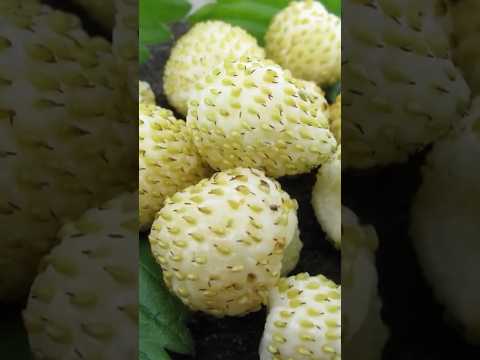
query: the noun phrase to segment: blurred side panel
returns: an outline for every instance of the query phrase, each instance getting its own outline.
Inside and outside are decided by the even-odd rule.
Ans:
[[[475,86],[477,68],[473,63],[479,47],[473,45],[477,35],[479,20],[474,19],[478,5],[475,1],[422,0],[418,1],[384,0],[344,0],[342,30],[342,137],[343,157],[342,202],[347,209],[342,212],[342,233],[343,334],[342,351],[345,359],[423,359],[476,358],[480,356],[479,340],[480,319],[478,311],[479,295],[476,284],[480,283],[479,219],[480,209],[480,170],[477,165],[479,146],[479,110]]]
[[[18,351],[31,352],[39,359],[91,358],[96,359],[130,359],[137,354],[137,321],[138,203],[137,189],[138,135],[136,115],[138,96],[131,86],[137,64],[137,26],[136,4],[130,0],[118,1],[115,25],[98,31],[95,9],[84,19],[78,5],[62,1],[17,0],[0,2],[0,227],[2,234],[0,241],[0,299],[2,318],[12,319],[12,338],[2,336],[1,342],[18,345],[27,343],[27,333],[30,347]]]

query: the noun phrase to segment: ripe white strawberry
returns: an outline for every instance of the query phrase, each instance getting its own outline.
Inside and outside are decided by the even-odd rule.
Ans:
[[[253,169],[237,168],[218,173],[194,186],[189,187],[166,200],[165,205],[157,215],[149,238],[153,254],[163,270],[165,283],[191,309],[198,310],[217,316],[237,316],[258,310],[267,301],[268,291],[277,282],[281,275],[290,272],[298,260],[302,245],[298,236],[297,205],[281,188],[279,183],[265,176],[263,172]]]
[[[276,15],[271,24],[265,37],[267,56],[283,67],[291,71],[294,76],[302,79],[315,81],[318,85],[330,85],[340,80],[341,68],[341,21],[337,16],[330,14],[320,2],[311,0],[304,1],[294,1],[287,7]]]
[[[155,95],[152,90],[150,86],[147,82],[143,81],[139,81],[139,103],[154,104],[156,103]]]
[[[96,0],[74,0],[74,2],[78,4],[84,8],[89,14],[94,19],[106,29],[109,30],[113,29],[114,23],[115,11],[114,4],[114,0],[104,0],[100,1]]]
[[[341,109],[342,105],[341,100],[341,94],[336,97],[336,98],[335,102],[330,106],[330,129],[339,144],[341,143]]]
[[[281,279],[276,286],[270,293],[269,302],[269,311],[263,336],[260,347],[260,360],[288,359],[297,360],[309,359],[314,360],[341,359],[341,288],[332,281],[321,275],[314,276],[305,273]]]
[[[462,131],[455,133],[435,145],[423,169],[423,183],[416,197],[412,212],[412,223],[411,232],[417,255],[426,277],[432,287],[437,298],[446,308],[449,318],[460,331],[465,334],[470,343],[480,344],[480,295],[477,288],[480,281],[479,242],[480,224],[478,220],[480,211],[480,164],[478,160],[480,155],[480,98],[476,98],[470,115],[466,120],[467,127]]]
[[[0,301],[14,300],[26,295],[40,258],[55,243],[55,234],[64,221],[77,217],[87,209],[129,188],[133,180],[136,158],[129,152],[135,124],[118,122],[118,105],[111,91],[116,74],[110,45],[104,40],[89,37],[80,27],[80,21],[75,16],[56,11],[35,1],[24,0],[20,1],[3,1],[0,5],[0,124],[2,133],[8,141],[2,141],[0,155],[3,176],[1,181],[0,216],[3,236],[0,245]]]
[[[308,90],[304,83],[299,84],[289,73],[271,61],[248,58],[243,58],[221,63],[201,82],[197,83],[198,94],[190,104],[186,125],[191,129],[195,143],[201,155],[214,169],[221,170],[239,166],[243,166],[262,169],[270,176],[277,177],[304,173],[325,162],[336,148],[336,141],[329,129],[328,114],[328,104],[322,98],[321,93]]]
[[[375,263],[375,253],[378,243],[377,235],[373,227],[361,224],[355,214],[347,208],[343,206],[342,211],[342,264],[343,310],[342,314],[343,336],[342,348],[344,357],[349,358],[360,357],[373,360],[381,359],[383,350],[388,334],[380,315],[381,301],[378,295],[377,273]]]
[[[24,316],[25,324],[29,337],[32,352],[37,359],[132,359],[138,355],[137,340],[138,331],[137,316],[138,309],[137,294],[137,264],[131,254],[138,250],[137,194],[130,193],[118,197],[99,208],[87,211],[81,218],[74,222],[66,224],[58,235],[62,242],[44,258],[42,268],[32,287]]]
[[[449,33],[445,26],[446,13],[441,11],[437,1],[424,1],[410,2],[390,1],[386,2],[375,0],[364,2],[346,0],[344,18],[345,37],[342,73],[350,80],[342,85],[344,109],[343,135],[349,139],[343,148],[344,164],[348,167],[365,168],[406,161],[409,156],[442,137],[460,120],[468,105],[470,92],[459,70],[454,66],[450,52]]]
[[[165,198],[190,185],[195,184],[202,179],[208,177],[211,173],[207,166],[201,160],[195,148],[187,129],[184,121],[176,119],[171,111],[156,106],[152,104],[140,104],[139,113],[139,204],[140,226],[142,230],[148,229],[154,219],[156,213],[162,208]]]
[[[164,91],[171,105],[180,113],[186,116],[189,102],[196,93],[195,83],[211,72],[212,68],[222,63],[229,58],[238,58],[245,55],[263,58],[265,54],[263,49],[258,46],[256,39],[242,29],[220,21],[208,21],[203,23],[199,23],[192,27],[189,32],[179,39],[172,50],[171,55],[165,67],[164,80]]]
[[[341,147],[339,146],[337,150],[328,161],[319,168],[316,181],[312,195],[312,204],[318,221],[330,240],[334,242],[335,247],[340,248],[341,244],[341,220],[342,216],[341,211]]]
[[[478,45],[480,38],[480,21],[478,17],[480,10],[480,3],[476,0],[464,0],[460,1],[449,1],[454,33],[454,46],[453,53],[455,61],[461,69],[474,94],[480,94],[480,70],[478,66],[480,59],[480,51]]]

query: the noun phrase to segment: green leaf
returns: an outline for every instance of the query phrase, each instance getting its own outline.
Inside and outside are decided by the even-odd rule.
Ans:
[[[147,46],[161,44],[171,39],[172,35],[167,25],[182,19],[187,15],[191,7],[190,3],[185,0],[140,0],[139,48],[140,63],[144,62],[150,58],[150,52]]]
[[[3,341],[0,341],[0,352],[4,358],[8,359],[29,360],[33,359],[29,347],[27,334],[24,328],[20,310],[16,310],[13,314],[9,312],[8,314],[0,314],[2,318],[0,326],[0,337]]]
[[[144,63],[146,61],[150,58],[151,54],[150,50],[144,45],[143,44],[139,44],[139,59],[140,63]]]
[[[338,16],[341,16],[341,12],[342,8],[341,0],[320,0],[320,2],[322,2],[329,11]]]
[[[278,8],[247,0],[248,1],[210,4],[209,10],[208,17],[211,18],[227,18],[231,17],[250,20],[263,23],[269,23],[274,14],[278,11]]]
[[[168,29],[162,24],[161,24],[154,28],[146,26],[140,29],[140,37],[145,45],[149,45],[163,42],[169,40],[171,35]]]
[[[292,0],[260,0],[256,1],[256,3],[264,5],[268,5],[272,6],[276,8],[280,8],[281,9],[287,6],[291,1]],[[235,3],[244,2],[244,0],[217,0],[217,3]]]
[[[140,277],[139,281],[140,301],[139,313],[140,327],[140,359],[145,360],[170,360],[167,350],[178,353],[185,354],[193,354],[193,341],[190,333],[186,325],[189,313],[185,307],[177,298],[170,294],[163,282],[162,273],[159,266],[155,261],[150,251],[150,247],[147,240],[143,239],[140,243]]]
[[[181,20],[190,10],[191,6],[189,2],[185,0],[140,0],[140,20],[141,24],[159,23],[169,23]]]
[[[140,62],[142,63],[147,60],[150,56],[150,51],[147,46],[150,45],[160,44],[171,39],[172,35],[170,31],[162,23],[160,25],[153,27],[144,26],[140,28],[139,35],[139,54]]]

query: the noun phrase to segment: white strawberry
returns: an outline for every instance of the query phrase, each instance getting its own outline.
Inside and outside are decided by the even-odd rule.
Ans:
[[[176,119],[171,111],[149,104],[140,104],[139,113],[139,206],[140,226],[142,230],[147,230],[153,221],[155,214],[162,208],[165,198],[190,185],[195,184],[203,178],[208,177],[211,173],[207,166],[201,160],[194,146],[184,121]]]
[[[339,144],[341,143],[341,108],[342,110],[341,94],[336,97],[336,98],[335,102],[330,106],[330,129]]]
[[[144,81],[139,81],[139,103],[154,104],[156,103],[155,95],[152,90],[150,86],[151,85]]]
[[[289,72],[270,61],[246,58],[221,63],[201,82],[197,83],[198,94],[190,104],[187,123],[192,132],[195,144],[203,158],[215,169],[219,170],[242,166],[262,169],[270,176],[277,177],[304,173],[325,162],[336,148],[336,141],[329,129],[328,114],[328,105],[320,92],[312,91],[302,83],[292,78]]]
[[[171,105],[180,113],[186,116],[189,102],[196,93],[195,84],[210,73],[212,69],[230,58],[237,58],[245,55],[263,58],[265,54],[263,49],[258,46],[256,39],[242,29],[220,21],[209,21],[195,25],[182,37],[175,44],[165,68],[164,79],[164,91]]]
[[[333,282],[322,275],[312,276],[305,273],[281,279],[276,286],[271,290],[269,300],[269,311],[263,336],[260,347],[260,360],[288,359],[295,360],[309,359],[314,360],[341,360],[341,288]]]
[[[294,1],[287,7],[275,16],[265,36],[267,56],[283,67],[291,71],[294,76],[302,79],[315,81],[318,85],[330,85],[340,80],[341,68],[341,21],[337,16],[330,14],[320,2],[311,0],[304,1]]]
[[[138,355],[137,341],[138,329],[137,319],[138,305],[137,263],[132,256],[138,249],[138,238],[137,193],[122,195],[99,208],[87,211],[80,219],[64,226],[59,235],[61,242],[44,258],[42,268],[32,287],[24,315],[25,325],[28,332],[32,352],[37,359],[132,359]]]
[[[324,109],[328,104],[325,93],[315,82],[311,81],[302,80],[302,79],[293,78],[291,81],[300,89],[300,97],[305,97],[316,103],[316,107]]]
[[[324,230],[337,248],[341,246],[341,183],[341,149],[340,145],[334,155],[324,164],[319,168],[312,195],[312,203],[317,219]]]
[[[189,187],[166,200],[165,205],[157,215],[149,237],[153,254],[162,268],[166,284],[190,309],[206,312],[215,316],[238,316],[257,310],[266,303],[269,289],[275,285],[281,275],[290,272],[298,260],[302,245],[299,238],[296,213],[298,205],[281,188],[279,183],[267,177],[260,170],[237,168],[214,174],[212,178],[202,180],[199,184]]]

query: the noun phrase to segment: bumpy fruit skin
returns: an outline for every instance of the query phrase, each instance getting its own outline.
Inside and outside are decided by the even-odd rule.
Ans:
[[[336,98],[335,102],[330,106],[330,129],[333,134],[334,134],[335,138],[340,145],[341,141],[341,115],[342,107],[341,98],[341,94],[336,97]]]
[[[139,104],[145,103],[146,104],[154,105],[156,102],[155,95],[152,90],[150,86],[147,82],[143,81],[139,81]]]
[[[113,29],[115,13],[114,0],[104,0],[100,1],[96,0],[74,0],[74,2],[78,4],[84,8],[92,17],[106,29],[109,30]]]
[[[215,169],[220,170],[243,166],[262,169],[270,176],[275,177],[305,173],[326,161],[336,147],[336,141],[329,129],[328,114],[328,103],[319,100],[323,95],[318,92],[308,91],[308,87],[292,78],[289,72],[270,61],[246,58],[223,62],[202,82],[197,83],[198,96],[190,102],[187,124],[192,132],[195,144],[203,158]]]
[[[454,46],[453,53],[455,61],[461,69],[472,90],[472,94],[480,95],[480,71],[478,64],[480,61],[480,50],[478,44],[480,40],[480,21],[478,17],[480,10],[480,2],[473,0],[449,1],[454,33]]]
[[[242,29],[220,21],[207,21],[193,26],[188,33],[179,39],[173,49],[164,71],[164,91],[170,104],[180,113],[185,116],[187,115],[189,101],[193,98],[196,92],[195,84],[204,77],[210,73],[212,68],[222,63],[227,59],[248,56],[264,58],[265,54],[264,50],[258,46],[256,39]]]
[[[176,119],[171,111],[150,104],[140,104],[139,115],[139,203],[140,227],[142,231],[148,229],[154,219],[156,213],[163,205],[165,198],[190,185],[196,184],[200,180],[209,176],[212,172],[200,159],[184,121]]]
[[[342,73],[349,79],[342,87],[345,120],[343,124],[342,135],[348,140],[343,147],[343,162],[347,168],[367,168],[403,162],[416,152],[445,135],[462,117],[468,106],[470,91],[459,70],[454,66],[450,52],[449,33],[446,23],[447,14],[438,6],[439,2],[430,0],[411,2],[374,0],[370,2],[346,0],[343,16],[345,36]]]
[[[363,358],[371,360],[378,360],[382,358],[383,349],[388,336],[388,332],[381,318],[381,301],[378,294],[378,279],[375,263],[375,254],[378,244],[377,236],[373,227],[361,224],[355,214],[347,208],[343,206],[342,211],[342,265],[343,309],[342,316],[343,334],[342,349],[345,358]]]
[[[312,81],[308,81],[294,78],[294,79],[290,80],[301,90],[300,97],[304,97],[308,98],[311,102],[315,103],[318,108],[325,109],[328,104],[325,93],[316,83]]]
[[[240,316],[259,309],[267,300],[269,289],[274,286],[282,274],[291,270],[298,260],[301,244],[298,236],[297,203],[282,190],[279,183],[265,176],[263,172],[253,169],[238,168],[217,173],[212,177],[186,189],[167,199],[164,206],[158,213],[149,238],[153,254],[162,268],[166,285],[191,309],[205,312],[218,317],[227,316]]]
[[[334,243],[335,247],[340,248],[341,244],[341,167],[341,148],[340,145],[334,155],[324,164],[319,168],[312,194],[312,204],[318,221],[327,234],[329,239]]]
[[[26,296],[40,259],[55,242],[55,235],[63,222],[78,217],[87,209],[97,205],[128,189],[135,180],[136,156],[130,153],[130,141],[136,125],[118,121],[118,110],[112,90],[116,73],[110,45],[104,40],[89,37],[81,28],[79,18],[54,10],[35,1],[18,1],[1,1],[0,6],[0,131],[4,137],[0,145],[0,164],[2,168],[0,206],[0,222],[3,236],[0,242],[0,301],[12,301]]]
[[[31,348],[36,359],[134,359],[138,353],[136,337],[138,333],[137,315],[138,309],[137,296],[137,264],[132,256],[138,248],[138,235],[137,194],[128,193],[120,196],[98,208],[87,211],[81,218],[74,222],[66,224],[58,235],[62,242],[44,258],[42,268],[32,287],[24,315],[25,326],[28,332]]]
[[[267,56],[283,67],[291,71],[295,77],[313,81],[320,85],[330,85],[340,80],[341,72],[341,21],[337,16],[330,14],[320,2],[309,0],[305,1],[293,1],[290,5],[275,16],[265,36]]]
[[[423,169],[423,182],[416,197],[412,211],[412,222],[411,233],[418,258],[426,278],[432,287],[437,298],[445,307],[449,317],[470,342],[480,345],[480,310],[478,306],[480,299],[478,288],[480,281],[480,267],[479,263],[480,245],[478,234],[480,233],[480,224],[478,220],[480,211],[480,164],[478,160],[480,155],[480,98],[477,98],[466,122],[469,126],[435,145]]]
[[[270,293],[269,302],[269,311],[263,336],[260,347],[260,360],[288,359],[297,360],[309,359],[314,360],[341,360],[341,288],[333,282],[322,275],[312,276],[305,273],[281,279],[276,286]]]
[[[113,50],[121,72],[127,79],[127,86],[132,99],[137,99],[138,87],[138,18],[138,0],[114,0],[116,13],[115,18],[115,25],[113,33]]]

